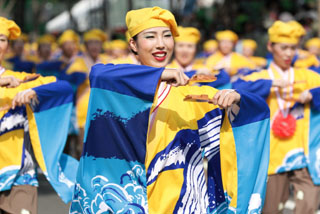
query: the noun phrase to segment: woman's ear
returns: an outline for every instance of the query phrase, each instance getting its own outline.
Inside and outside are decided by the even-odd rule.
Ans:
[[[273,53],[273,46],[271,42],[269,41],[267,44],[267,50],[271,53]]]
[[[130,38],[129,43],[129,45],[132,51],[133,50],[135,52],[137,52],[137,42],[132,38]]]

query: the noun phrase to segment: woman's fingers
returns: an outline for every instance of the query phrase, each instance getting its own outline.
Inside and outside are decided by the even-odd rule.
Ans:
[[[165,69],[162,74],[161,76],[161,80],[164,81],[165,81],[169,84],[174,85],[172,86],[177,86],[186,85],[189,79],[181,70],[177,69]]]
[[[216,104],[214,105],[219,105],[219,107],[224,108],[230,107],[231,105],[240,101],[241,96],[237,92],[233,90],[228,89],[226,90],[222,90],[217,92],[213,98],[211,103]]]
[[[26,104],[30,104],[31,101],[36,95],[35,91],[31,89],[27,89],[29,90],[22,91],[17,94],[14,98],[12,102],[12,109],[13,109],[17,106],[25,105]]]

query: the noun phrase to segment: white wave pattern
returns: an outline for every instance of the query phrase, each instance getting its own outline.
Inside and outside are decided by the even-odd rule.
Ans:
[[[72,185],[73,187],[75,183],[68,179],[63,172],[61,167],[59,162],[58,164],[59,172],[59,176],[58,178],[59,182],[66,184],[68,187],[68,188],[72,188]]]
[[[187,153],[188,153],[191,143],[184,148],[183,150],[181,147],[177,147],[172,150],[167,154],[163,154],[160,158],[158,158],[148,178],[148,183],[152,181],[155,177],[157,177],[160,172],[166,167],[171,165],[175,165],[185,163],[185,158]]]
[[[204,149],[205,153],[205,157],[207,157],[209,162],[219,151],[220,139],[220,132],[222,120],[222,115],[219,115],[212,119],[207,122],[203,127],[199,129],[200,140],[201,146]]]
[[[261,213],[262,203],[261,195],[258,193],[254,193],[253,195],[252,193],[249,203],[248,210],[248,214],[259,214]]]
[[[17,114],[13,114],[8,117],[3,118],[3,120],[0,124],[0,133],[4,132],[4,131],[13,129],[14,127],[21,126],[23,125],[26,119],[23,115],[16,113]]]
[[[303,148],[296,148],[298,149],[294,149],[288,152],[283,160],[282,164],[276,169],[276,173],[277,172],[289,171],[295,168],[295,166],[298,166],[303,165],[303,160],[304,162],[305,156],[301,154],[305,153]]]
[[[0,179],[1,177],[0,184],[0,191],[2,191],[8,186],[6,185],[11,185],[12,182],[13,184],[15,177],[16,179],[17,174],[21,167],[20,165],[12,165],[14,166],[9,166],[1,169],[0,172]],[[5,180],[2,180],[3,179]]]
[[[181,201],[182,206],[179,207],[178,214],[182,214],[187,213],[191,211],[194,213],[207,213],[207,208],[209,205],[209,203],[207,191],[207,187],[204,174],[202,156],[200,151],[193,154],[192,158],[190,159],[189,166],[187,169],[187,173],[185,178],[186,184],[186,191]]]
[[[80,184],[76,184],[75,192],[78,194],[78,197],[74,198],[72,202],[70,213],[79,213],[79,209],[84,213],[89,214],[94,213],[98,214],[107,213],[114,213],[121,214],[128,213],[132,214],[139,213],[147,213],[148,209],[146,196],[146,192],[145,188],[136,182],[138,177],[142,176],[145,171],[143,169],[140,165],[135,165],[132,169],[123,174],[130,176],[125,185],[121,185],[116,183],[111,183],[107,177],[100,175],[95,176],[91,180],[91,185],[94,190],[95,194],[94,199],[89,198],[86,190],[81,187]],[[78,210],[73,210],[72,206],[76,206]]]

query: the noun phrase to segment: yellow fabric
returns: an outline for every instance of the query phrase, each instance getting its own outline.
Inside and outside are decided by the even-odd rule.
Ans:
[[[9,40],[18,38],[20,36],[21,32],[20,28],[14,21],[6,19],[7,18],[1,17],[0,18],[0,34],[2,34],[6,36]]]
[[[111,41],[106,41],[103,43],[103,47],[104,51],[112,50],[111,49]]]
[[[0,149],[0,169],[6,166],[20,166],[21,162],[23,147],[24,130],[20,129],[19,130],[15,130],[7,133],[0,136],[0,145],[2,149]],[[0,106],[4,107],[5,106],[11,106],[12,101],[15,96],[18,92],[38,86],[56,81],[56,77],[40,77],[35,80],[24,83],[15,88],[0,87]],[[30,74],[23,72],[16,72],[7,70],[0,76],[2,77],[9,76],[13,76],[21,80],[22,80]],[[35,152],[35,155],[39,163],[43,170],[46,170],[46,168],[43,161],[38,154],[42,154],[41,151],[41,147],[35,149],[35,145],[33,143],[33,148]],[[29,122],[29,127],[30,137],[33,137],[32,133],[34,127]],[[0,118],[2,118],[7,111],[0,111]],[[29,119],[30,112],[27,111]]]
[[[111,50],[118,49],[126,50],[128,47],[128,43],[122,40],[118,39],[116,40],[112,40],[110,43],[110,48]]]
[[[217,67],[230,69],[230,71],[229,75],[235,75],[238,71],[240,69],[245,68],[254,69],[255,67],[256,66],[245,57],[235,52],[231,53],[230,59],[226,60],[225,56],[219,51],[217,51],[217,52],[210,56],[206,61],[206,66],[213,69],[217,68]]]
[[[261,68],[266,66],[267,64],[267,60],[264,58],[263,57],[251,56],[250,58],[249,56],[249,60],[254,63],[256,67]]]
[[[312,47],[313,46],[320,48],[320,38],[316,37],[314,38],[312,38],[308,40],[305,44],[305,47],[308,48]]]
[[[127,30],[125,34],[126,38],[126,41],[129,42],[131,38],[129,31]]]
[[[89,30],[89,31],[85,33],[83,37],[85,42],[89,41],[90,40],[97,40],[103,42],[107,40],[107,37],[106,33],[99,29],[93,29]]]
[[[198,120],[202,119],[204,114],[219,107],[204,102],[200,102],[195,105],[194,102],[186,102],[182,100],[186,95],[193,94],[206,94],[210,97],[214,96],[218,90],[211,87],[205,86],[200,87],[194,86],[182,86],[180,87],[171,87],[170,94],[161,104],[157,109],[157,113],[155,115],[155,121],[151,128],[149,126],[148,134],[145,165],[147,172],[151,162],[155,157],[159,151],[161,151],[167,147],[168,143],[172,142],[179,130],[187,129],[196,130],[198,129],[197,119]],[[147,189],[149,213],[173,213],[174,206],[169,205],[177,202],[179,194],[172,194],[181,191],[181,189],[183,182],[181,174],[183,170],[168,170],[160,173],[157,178],[157,182],[149,185]],[[228,183],[229,190],[227,190],[228,195],[236,196],[233,191],[233,190],[237,188],[237,175],[233,170],[237,168],[235,150],[232,150],[232,143],[234,147],[234,140],[229,138],[230,141],[223,143],[221,147],[222,171],[223,177],[231,180],[223,180],[224,183]],[[232,129],[224,126],[231,125],[227,122],[224,122],[223,129],[232,132]],[[236,197],[232,199],[230,206],[236,207]],[[224,159],[232,161],[232,166],[226,166]],[[157,95],[150,111],[152,112],[155,108],[155,103],[157,103]],[[228,133],[221,133],[223,139],[226,139],[227,135],[233,137]],[[160,135],[157,133],[167,133],[164,135]],[[229,177],[232,173],[233,177]],[[226,170],[232,170],[231,172]],[[167,204],[169,206],[163,206]],[[228,119],[223,120],[227,121]]]
[[[308,68],[312,66],[318,67],[319,65],[320,67],[320,63],[317,57],[314,55],[304,50],[299,49],[298,52],[298,57],[299,57],[294,63],[294,67],[297,68]]]
[[[179,26],[178,29],[179,36],[175,37],[175,41],[178,42],[186,42],[196,44],[199,42],[201,35],[199,30],[193,27],[185,27]]]
[[[225,119],[223,122],[220,132],[221,132],[220,137],[220,147],[221,173],[223,184],[224,189],[227,194],[231,199],[229,206],[235,208],[237,207],[237,199],[238,195],[237,193],[238,185],[237,187],[238,182],[237,161],[236,149],[235,144],[234,137],[231,125],[229,121]]]
[[[110,61],[110,63],[115,64],[138,64],[138,61],[133,55],[129,54],[128,56],[114,59]]]
[[[297,149],[303,149],[305,154],[308,155],[308,143],[309,123],[309,119],[310,109],[308,105],[305,105],[304,110],[304,117],[296,121],[296,130],[294,134],[291,138],[287,139],[280,139],[275,136],[271,130],[270,133],[270,160],[268,174],[275,174],[277,170],[282,164],[289,153]],[[298,99],[300,95],[304,90],[308,90],[320,86],[320,75],[314,72],[307,69],[298,69],[294,68],[294,81],[305,81],[305,82],[294,84],[293,98]],[[266,101],[270,109],[270,120],[273,121],[279,109],[275,92],[273,87]],[[247,81],[253,81],[261,79],[270,79],[267,69],[262,71],[253,73],[250,75],[241,78]],[[275,79],[279,79],[281,78],[278,72],[271,66]],[[291,102],[291,108],[295,102]],[[282,92],[279,93],[283,96]]]
[[[46,34],[42,36],[37,40],[38,45],[39,44],[50,44],[54,43],[56,39],[55,38],[53,35],[49,34]]]
[[[218,41],[225,40],[231,40],[231,41],[235,42],[239,39],[238,38],[237,34],[230,30],[225,30],[223,31],[218,31],[215,35],[215,36]]]
[[[132,10],[127,13],[126,18],[126,24],[131,37],[133,37],[142,31],[150,28],[157,27],[169,27],[173,35],[174,36],[178,36],[177,25],[174,15],[169,11],[161,8],[159,7],[153,7],[151,8],[144,8],[136,10]]]
[[[203,50],[205,51],[209,51],[209,50],[214,48],[218,48],[218,42],[215,40],[206,40],[208,41],[204,42],[203,46]]]
[[[257,44],[254,40],[250,39],[245,39],[247,40],[243,40],[242,43],[242,47],[245,48],[250,48],[254,50],[256,50],[257,46]]]
[[[273,23],[273,24],[268,30],[269,37],[269,41],[275,43],[283,43],[296,44],[298,43],[302,33],[300,28],[298,28],[296,24],[292,23],[286,23],[281,21],[277,21]]]
[[[65,42],[70,41],[74,42],[78,44],[80,40],[79,36],[72,30],[69,29],[69,30],[64,31],[62,35],[60,36],[58,40],[58,44],[61,45]]]
[[[292,25],[296,30],[298,34],[298,35],[300,38],[305,35],[306,35],[306,32],[303,26],[298,22],[294,20],[290,21],[289,20],[288,24]]]

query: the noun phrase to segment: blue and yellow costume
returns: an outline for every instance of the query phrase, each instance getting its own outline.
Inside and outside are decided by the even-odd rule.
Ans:
[[[172,87],[159,81],[164,68],[156,68],[140,65],[128,65],[98,64],[93,66],[90,76],[91,91],[87,118],[84,148],[77,177],[77,181],[70,213],[77,212],[87,213],[110,212],[159,213],[227,213],[260,212],[263,202],[267,172],[269,112],[263,100],[255,96],[242,95],[239,105],[235,105],[228,113],[209,103],[198,103],[182,101],[187,94],[208,94],[211,98],[218,90],[205,86],[201,87],[193,86]],[[168,11],[155,7],[131,11],[127,15],[127,24],[131,35],[135,35],[147,28],[163,26],[170,27],[172,33],[175,37],[177,33],[174,16]],[[203,150],[209,162],[208,175],[208,183],[206,183],[203,167]],[[253,138],[247,139],[249,133]]]

